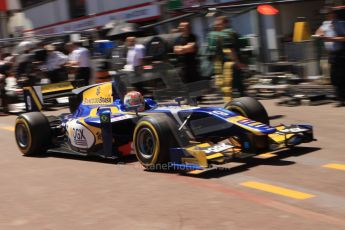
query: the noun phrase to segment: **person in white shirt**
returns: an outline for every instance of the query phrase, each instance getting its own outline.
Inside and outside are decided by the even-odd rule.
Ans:
[[[337,33],[335,29],[334,21],[336,18],[335,12],[331,9],[328,9],[326,15],[326,19],[322,24],[317,30],[315,33],[317,35],[321,38],[325,37],[327,38],[336,37],[337,35]],[[342,48],[342,44],[339,42],[328,40],[325,39],[324,42],[325,47],[328,52],[333,53],[331,52],[336,52]]]
[[[145,47],[141,44],[136,44],[136,38],[134,37],[127,37],[125,42],[127,47],[127,63],[125,67],[126,70],[130,70],[134,71],[138,70],[138,69],[142,64],[143,59],[145,55]]]
[[[64,66],[68,61],[68,57],[60,51],[56,51],[54,46],[50,45],[47,45],[44,47],[47,51],[47,58],[45,62],[40,67],[41,70],[43,70],[47,71],[47,74],[51,82],[54,83],[64,81],[68,79],[68,76]]]
[[[345,107],[345,64],[345,20],[341,17],[341,13],[342,7],[335,7],[327,9],[327,18],[316,32],[316,37],[322,39],[325,43],[325,47],[329,54],[330,71],[331,81],[335,88],[336,93],[338,101],[337,107]]]
[[[88,49],[83,47],[80,47],[79,44],[74,42],[75,43],[68,43],[66,47],[69,53],[69,57],[68,66],[76,68],[76,79],[82,79],[87,86],[88,86],[91,75],[91,66],[90,53]]]

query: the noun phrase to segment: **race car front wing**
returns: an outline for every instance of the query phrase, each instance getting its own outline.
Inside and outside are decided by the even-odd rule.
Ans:
[[[174,148],[170,149],[170,166],[175,169],[190,172],[196,174],[204,172],[230,162],[234,159],[238,158],[242,159],[269,152],[282,150],[284,149],[293,147],[302,143],[307,143],[315,140],[313,134],[313,128],[309,125],[292,125],[290,126],[280,125],[275,127],[277,131],[274,133],[267,135],[268,145],[264,151],[258,152],[250,152],[244,151],[241,144],[234,145],[228,139],[218,143],[196,143],[183,148]]]

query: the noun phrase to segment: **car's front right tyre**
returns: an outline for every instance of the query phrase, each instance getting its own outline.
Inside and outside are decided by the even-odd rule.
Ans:
[[[255,98],[249,97],[242,97],[240,98],[236,98],[233,100],[227,103],[224,108],[231,111],[248,118],[268,125],[270,124],[269,117],[267,112],[263,105],[257,100]]]

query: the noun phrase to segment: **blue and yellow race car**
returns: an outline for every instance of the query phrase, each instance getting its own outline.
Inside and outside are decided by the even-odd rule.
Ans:
[[[145,168],[153,170],[176,168],[188,171],[201,172],[224,164],[236,158],[250,157],[255,155],[284,149],[315,140],[312,126],[303,124],[270,126],[267,112],[260,102],[250,97],[237,98],[226,104],[225,108],[209,107],[201,107],[193,105],[181,105],[179,98],[174,104],[159,105],[154,100],[147,98],[142,98],[138,92],[131,92],[126,94],[126,90],[119,81],[115,80],[111,82],[93,85],[73,90],[73,95],[70,99],[70,105],[71,113],[58,116],[46,116],[38,110],[42,106],[35,89],[31,89],[26,98],[30,112],[22,114],[16,119],[15,130],[15,138],[20,151],[25,155],[42,154],[47,151],[87,155],[95,155],[107,158],[116,158],[135,153],[137,158]]]

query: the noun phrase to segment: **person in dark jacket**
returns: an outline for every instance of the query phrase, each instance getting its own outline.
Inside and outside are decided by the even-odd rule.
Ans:
[[[199,75],[197,55],[198,51],[197,40],[196,36],[191,32],[190,23],[185,21],[180,23],[178,29],[181,34],[176,40],[174,47],[174,52],[178,57],[179,63],[182,68],[182,80],[186,83],[194,82],[200,79]]]

